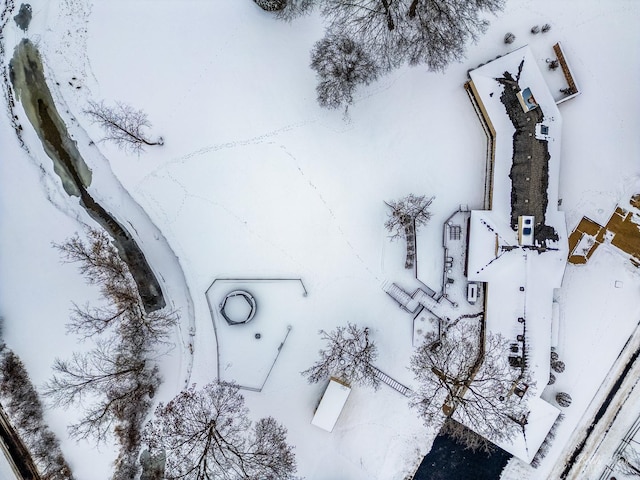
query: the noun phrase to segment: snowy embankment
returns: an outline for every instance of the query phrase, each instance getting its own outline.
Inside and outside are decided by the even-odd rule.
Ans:
[[[65,312],[55,317],[56,335],[39,339],[37,331],[43,332],[41,323],[43,318],[48,318],[51,296],[59,296],[61,292],[58,288],[76,283],[60,281],[57,275],[61,269],[58,265],[51,271],[57,273],[54,280],[43,274],[41,260],[59,256],[51,247],[51,242],[60,243],[85,226],[95,228],[95,223],[79,204],[77,197],[68,197],[61,186],[60,180],[53,171],[51,160],[47,157],[20,104],[16,103],[15,112],[22,120],[25,142],[29,151],[20,150],[8,121],[3,130],[5,153],[16,162],[7,164],[4,178],[13,179],[25,166],[40,169],[40,179],[34,179],[26,191],[23,184],[16,182],[17,189],[3,187],[3,232],[15,231],[16,237],[3,235],[3,242],[19,242],[25,249],[30,261],[25,261],[18,256],[4,259],[3,273],[14,276],[18,270],[25,271],[29,286],[42,285],[21,293],[10,287],[3,287],[3,296],[16,298],[14,302],[2,300],[2,312],[7,324],[4,338],[25,360],[28,365],[35,360],[39,364],[30,370],[38,383],[42,383],[46,378],[54,357],[69,357],[71,352],[84,349],[72,344],[79,339],[67,335],[60,341],[47,342],[64,332],[64,324],[73,301],[81,305],[95,298],[95,293],[69,291],[63,295],[66,300]],[[180,319],[170,354],[162,359],[166,388],[171,395],[189,383],[192,369],[192,337],[195,330],[193,308],[191,296],[177,258],[161,232],[113,174],[106,158],[101,154],[73,114],[74,109],[67,104],[58,87],[62,84],[56,77],[59,73],[47,60],[45,51],[45,73],[57,106],[80,152],[93,173],[93,180],[88,190],[95,200],[121,222],[140,246],[160,283],[169,309],[178,311]],[[84,447],[78,451],[68,447],[64,426],[74,420],[77,412],[61,412],[60,420],[51,420],[63,442],[64,447],[82,479],[83,468],[96,468],[89,463],[73,461],[78,458],[85,458]],[[11,23],[7,29],[5,43],[9,56],[23,34]],[[35,238],[19,225],[26,220],[32,230],[50,232],[50,237],[39,235]],[[33,207],[44,192],[51,203],[41,210]],[[52,226],[47,226],[48,222],[40,219],[38,213],[54,220]],[[105,473],[109,471],[109,455],[103,456]],[[46,2],[39,11],[46,21]],[[26,304],[30,297],[37,297],[30,309]],[[56,218],[59,212],[68,218],[63,222]],[[65,270],[77,275],[73,266],[65,266]],[[36,347],[40,339],[46,342],[44,348]],[[13,285],[13,281],[3,281],[3,286]],[[31,248],[24,246],[31,242],[38,243]],[[55,214],[51,211],[53,206],[59,210]],[[35,39],[39,44],[40,36],[35,34]],[[29,268],[35,262],[35,269]],[[89,442],[85,447],[92,448]]]
[[[529,42],[542,65],[556,40],[562,41],[584,94],[561,106],[564,120],[560,191],[569,229],[585,214],[611,211],[625,175],[638,174],[638,118],[628,106],[632,86],[622,95],[619,78],[637,78],[639,34],[631,24],[639,9],[634,2],[584,2],[576,12],[573,5],[534,1],[510,3],[463,63],[451,66],[443,76],[419,68],[398,70],[361,92],[346,122],[340,112],[323,111],[315,104],[315,76],[308,67],[310,46],[322,36],[321,20],[315,15],[286,24],[275,21],[248,0],[229,2],[127,2],[75,2],[35,0],[29,36],[40,45],[50,80],[59,83],[55,100],[67,108],[72,131],[94,175],[92,193],[126,222],[164,283],[167,299],[186,315],[190,291],[195,325],[193,379],[201,384],[215,379],[217,355],[213,327],[204,292],[219,277],[301,277],[310,293],[290,321],[294,327],[262,392],[244,394],[255,418],[271,414],[288,428],[301,473],[305,478],[402,479],[429,448],[437,427],[425,429],[403,396],[383,386],[378,392],[355,387],[332,434],[309,425],[325,385],[307,385],[299,373],[314,361],[321,344],[317,331],[352,322],[368,327],[380,350],[379,368],[410,386],[411,321],[380,288],[382,281],[405,279],[403,242],[390,243],[382,227],[386,210],[383,201],[411,193],[435,195],[432,223],[418,233],[420,278],[434,288],[442,281],[442,222],[461,204],[482,207],[486,146],[482,130],[463,88],[467,69]],[[6,341],[22,357],[37,384],[48,378],[53,358],[84,347],[63,331],[72,300],[82,303],[97,297],[72,267],[61,265],[49,242],[62,242],[88,220],[79,208],[72,208],[52,173],[49,160],[33,147],[31,161],[15,142],[8,118],[1,119],[3,157],[0,196],[1,248],[0,306],[6,321]],[[568,366],[556,384],[575,398],[555,442],[565,442],[629,332],[638,308],[632,297],[639,280],[617,256],[599,251],[584,269],[569,267],[559,299],[563,308],[560,355]],[[88,99],[122,100],[146,111],[153,124],[152,133],[164,135],[166,146],[133,158],[106,144],[88,145],[102,135],[81,113]],[[108,477],[114,453],[109,445],[97,453],[90,442],[63,441],[63,447],[79,478]],[[189,352],[176,349],[164,364],[166,383],[157,400],[167,400],[182,388]],[[61,438],[74,412],[55,412],[48,419]],[[555,448],[532,478],[544,478],[559,453]],[[527,33],[533,23],[553,25],[545,36]],[[517,34],[516,44],[505,46],[501,40],[508,29]],[[163,239],[178,257],[185,281],[181,277]],[[38,146],[34,134],[25,129],[27,144]],[[6,42],[13,44],[20,38],[13,27]],[[613,280],[620,278],[626,287],[613,291]],[[124,189],[108,180],[111,169]],[[602,356],[591,355],[600,338]],[[602,319],[611,317],[618,329],[610,328]],[[182,342],[187,345],[189,332],[183,329]]]

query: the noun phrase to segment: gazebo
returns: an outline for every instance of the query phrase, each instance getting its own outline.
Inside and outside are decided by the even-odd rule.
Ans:
[[[254,317],[256,312],[256,302],[254,297],[248,292],[244,290],[234,290],[226,295],[219,307],[220,313],[229,325],[237,325],[249,323]]]

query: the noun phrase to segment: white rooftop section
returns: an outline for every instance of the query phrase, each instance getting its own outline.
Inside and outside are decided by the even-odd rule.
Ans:
[[[351,388],[332,378],[322,398],[311,423],[316,426],[330,432],[332,431],[344,406],[351,391]]]
[[[567,258],[567,235],[564,213],[557,210],[560,157],[561,115],[529,48],[523,47],[470,72],[474,93],[495,132],[491,210],[473,211],[471,215],[468,263],[468,277],[470,281],[486,282],[485,322],[487,332],[502,334],[509,342],[518,343],[517,336],[524,334],[526,366],[535,383],[523,400],[528,402],[529,416],[521,434],[508,443],[496,442],[500,447],[527,462],[531,461],[559,413],[558,408],[541,399],[540,395],[547,384],[550,372],[551,329],[553,317],[553,291],[561,285]],[[500,84],[496,79],[504,77],[506,71],[518,79],[516,88],[529,88],[543,114],[542,123],[546,126],[544,138],[537,134],[536,139],[547,141],[549,153],[547,203],[544,224],[554,229],[558,236],[558,241],[547,241],[546,248],[541,245],[519,245],[518,232],[511,227],[511,208],[512,182],[510,176],[514,154],[514,126],[501,99],[502,90],[513,86]]]

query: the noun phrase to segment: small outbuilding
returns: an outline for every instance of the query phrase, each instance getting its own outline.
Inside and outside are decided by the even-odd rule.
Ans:
[[[330,432],[332,431],[343,409],[351,390],[347,384],[333,377],[332,377],[327,388],[324,393],[317,408],[311,423],[316,426]]]

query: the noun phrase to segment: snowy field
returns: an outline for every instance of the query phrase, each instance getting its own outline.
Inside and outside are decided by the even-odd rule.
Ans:
[[[321,19],[315,15],[281,24],[249,1],[140,1],[36,0],[28,37],[38,44],[60,110],[94,174],[94,191],[135,227],[152,265],[161,273],[170,303],[182,312],[182,323],[169,356],[162,362],[165,381],[157,400],[169,400],[187,383],[203,384],[216,379],[218,351],[205,291],[216,278],[302,278],[309,295],[288,309],[280,304],[277,321],[294,326],[262,391],[243,393],[254,418],[271,415],[286,426],[298,460],[298,473],[308,479],[403,479],[416,468],[439,426],[425,428],[402,396],[383,385],[378,392],[355,386],[332,434],[309,425],[325,385],[308,385],[299,372],[310,366],[322,344],[316,331],[352,322],[369,327],[380,352],[377,367],[409,386],[412,322],[380,288],[384,281],[412,281],[404,268],[404,245],[390,242],[384,229],[385,201],[411,193],[435,196],[432,222],[418,233],[420,279],[437,291],[442,279],[442,223],[462,204],[482,208],[486,146],[484,134],[463,87],[468,69],[528,43],[543,66],[554,42],[561,41],[583,94],[560,106],[563,122],[560,195],[570,231],[585,214],[602,224],[640,172],[640,120],[634,93],[640,73],[639,1],[511,1],[476,45],[469,46],[468,59],[438,75],[421,68],[402,68],[360,91],[347,120],[341,112],[325,111],[315,104],[315,73],[308,67],[310,47],[324,35]],[[0,314],[5,318],[5,341],[23,360],[37,386],[50,377],[53,359],[87,347],[64,332],[72,302],[93,302],[98,296],[72,265],[63,265],[50,242],[61,243],[90,220],[63,192],[50,163],[22,114],[29,155],[19,148],[6,115],[0,116]],[[512,478],[545,479],[640,317],[640,276],[618,252],[601,247],[586,266],[568,266],[557,299],[561,307],[559,356],[568,366],[544,397],[566,390],[573,398],[552,450],[538,470],[511,464]],[[153,124],[152,135],[163,134],[166,144],[138,157],[127,155],[109,145],[89,146],[88,138],[98,141],[102,133],[81,113],[88,100],[124,101],[146,112]],[[79,479],[107,478],[116,454],[112,446],[68,440],[65,428],[76,412],[51,410],[47,417]],[[8,57],[22,34],[11,21],[4,35]],[[185,275],[175,274],[175,259],[158,245],[166,240]],[[548,34],[530,35],[531,25],[552,24]],[[501,41],[508,30],[517,36],[509,47]],[[126,190],[149,218],[127,201]],[[139,226],[155,224],[157,234]]]

